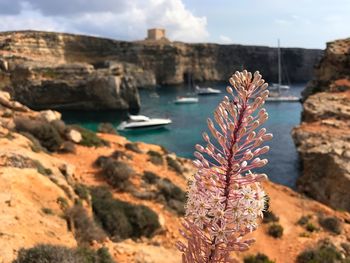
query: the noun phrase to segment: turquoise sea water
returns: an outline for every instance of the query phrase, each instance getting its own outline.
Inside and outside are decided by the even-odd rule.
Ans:
[[[225,94],[205,96],[199,96],[199,104],[187,104],[177,105],[173,103],[176,96],[182,96],[188,94],[188,88],[179,86],[163,86],[151,91],[145,90],[140,90],[142,108],[140,114],[152,117],[168,117],[172,119],[173,123],[166,128],[155,130],[124,132],[120,133],[132,141],[140,141],[162,145],[182,157],[193,158],[194,144],[203,142],[201,135],[203,131],[207,130],[206,125],[206,119],[212,116],[214,110]],[[266,108],[270,116],[264,127],[274,134],[273,140],[269,142],[271,149],[266,156],[269,160],[268,165],[262,170],[268,174],[272,181],[293,187],[298,176],[298,158],[295,147],[290,134],[292,127],[298,124],[300,120],[301,104],[297,102],[292,103],[284,102],[266,102]],[[125,114],[111,111],[107,112],[63,112],[63,119],[68,123],[77,123],[95,131],[99,122],[110,122],[117,126],[124,117],[125,119]],[[292,94],[299,95],[305,85],[292,85],[291,90]],[[224,91],[225,85],[216,84],[212,87],[220,88]],[[154,96],[155,91],[159,96],[158,98]]]

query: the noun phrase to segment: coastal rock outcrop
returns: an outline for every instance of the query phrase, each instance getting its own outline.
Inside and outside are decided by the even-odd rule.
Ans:
[[[302,174],[298,181],[298,186],[299,190],[320,201],[333,207],[350,211],[350,122],[350,39],[338,40],[327,44],[325,55],[316,69],[315,73],[315,77],[309,84],[303,95],[304,99],[301,125],[293,129],[292,134],[300,156],[302,164]]]
[[[111,110],[115,109],[122,110],[138,111],[140,107],[140,101],[137,89],[135,84],[135,80],[124,75],[122,66],[118,64],[102,69],[95,69],[92,65],[85,63],[67,63],[57,64],[52,62],[34,61],[29,61],[19,64],[16,63],[11,65],[11,85],[7,89],[12,95],[17,100],[33,109],[55,109],[59,110],[63,109],[90,110]]]
[[[248,69],[252,71],[259,70],[269,82],[277,81],[278,72],[277,55],[277,49],[263,46],[225,45],[206,43],[187,44],[189,43],[162,41],[139,41],[133,42],[119,41],[94,37],[59,33],[28,31],[8,32],[0,33],[0,58],[6,59],[10,69],[13,61],[20,58],[36,60],[40,58],[52,59],[57,63],[63,62],[67,63],[78,62],[93,64],[94,68],[104,67],[106,61],[117,61],[123,64],[125,68],[133,67],[129,74],[139,80],[138,87],[151,86],[157,84],[179,84],[188,81],[189,74],[193,81],[225,81],[235,70]],[[283,67],[286,72],[294,72],[289,77],[290,82],[305,82],[311,79],[313,68],[320,58],[323,51],[316,49],[288,48],[282,48]]]

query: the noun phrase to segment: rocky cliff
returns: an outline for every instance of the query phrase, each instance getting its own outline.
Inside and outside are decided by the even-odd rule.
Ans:
[[[258,46],[226,45],[210,44],[188,44],[179,42],[159,41],[148,41],[128,42],[85,36],[58,33],[27,31],[21,32],[8,32],[0,33],[0,86],[13,86],[12,94],[20,101],[35,108],[44,108],[50,106],[55,108],[86,109],[94,108],[125,109],[137,110],[139,106],[138,94],[135,87],[147,87],[159,84],[179,84],[185,82],[190,78],[195,82],[210,81],[225,81],[236,70],[241,70],[243,67],[252,71],[259,70],[269,82],[277,81],[277,50],[273,48]],[[311,77],[313,68],[323,51],[317,50],[294,48],[282,48],[282,58],[285,72],[294,72],[285,78],[292,82],[307,82]],[[118,80],[108,72],[110,65],[117,64],[124,69]]]
[[[314,198],[333,207],[350,211],[350,138],[350,39],[344,39],[335,41],[327,44],[327,48],[324,56],[316,69],[314,79],[309,83],[307,88],[304,92],[304,99],[301,125],[295,128],[292,133],[295,142],[302,161],[302,174],[299,180],[298,185],[299,189]]]

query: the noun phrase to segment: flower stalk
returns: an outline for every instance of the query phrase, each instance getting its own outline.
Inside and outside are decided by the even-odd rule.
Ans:
[[[267,111],[262,107],[269,93],[267,89],[268,85],[257,71],[253,76],[250,72],[244,71],[235,73],[230,79],[231,86],[227,87],[227,91],[231,97],[225,96],[223,100],[218,106],[214,113],[214,121],[208,118],[208,127],[211,134],[211,138],[207,133],[203,133],[203,138],[207,146],[196,145],[194,165],[199,169],[190,183],[186,208],[186,213],[181,233],[187,241],[186,244],[178,241],[177,245],[182,254],[182,263],[218,263],[235,262],[229,257],[232,251],[246,251],[254,241],[253,239],[244,239],[244,236],[257,228],[258,219],[262,217],[265,201],[265,193],[260,184],[263,179],[267,178],[266,174],[252,173],[254,169],[262,167],[267,164],[267,159],[260,159],[260,155],[269,152],[269,146],[260,147],[264,142],[272,139],[272,134],[268,133],[265,128],[256,129],[268,119]]]

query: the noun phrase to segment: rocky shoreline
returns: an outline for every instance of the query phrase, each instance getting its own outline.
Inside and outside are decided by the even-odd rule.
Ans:
[[[325,55],[317,67],[316,66],[315,77],[308,85],[304,93],[304,99],[301,125],[295,128],[292,133],[298,151],[301,158],[302,166],[302,174],[298,182],[298,187],[300,191],[304,192],[313,198],[333,207],[339,209],[350,211],[350,138],[350,39],[345,39],[328,43]]]

